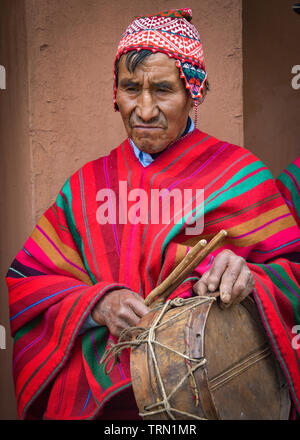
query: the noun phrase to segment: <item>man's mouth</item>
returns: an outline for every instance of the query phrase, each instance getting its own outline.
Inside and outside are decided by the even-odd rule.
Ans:
[[[152,126],[140,125],[136,125],[132,127],[133,129],[142,130],[161,130],[164,128],[160,126]]]

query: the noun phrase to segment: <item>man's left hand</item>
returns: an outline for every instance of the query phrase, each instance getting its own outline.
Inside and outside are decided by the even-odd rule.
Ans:
[[[219,290],[220,293],[221,305],[225,307],[238,303],[247,297],[253,290],[255,286],[255,281],[249,268],[244,258],[238,256],[232,251],[227,249],[219,253],[216,257],[210,269],[202,275],[201,279],[193,285],[194,292],[200,296],[204,296],[212,292]]]

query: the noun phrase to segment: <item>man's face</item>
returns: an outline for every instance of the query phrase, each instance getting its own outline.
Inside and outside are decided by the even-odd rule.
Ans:
[[[186,127],[188,116],[193,102],[179,76],[179,70],[175,64],[175,60],[162,53],[156,53],[148,57],[138,65],[133,73],[129,72],[125,64],[125,54],[121,57],[119,65],[118,84],[116,99],[128,135],[139,149],[150,154],[161,152],[181,136]]]

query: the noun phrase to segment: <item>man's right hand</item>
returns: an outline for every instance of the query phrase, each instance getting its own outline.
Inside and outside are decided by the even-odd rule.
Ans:
[[[142,317],[147,314],[150,310],[145,304],[143,299],[136,293],[126,289],[122,289],[109,292],[106,294],[97,302],[92,311],[92,319],[101,326],[105,325],[113,336],[118,337],[122,330],[132,326],[136,326]]]

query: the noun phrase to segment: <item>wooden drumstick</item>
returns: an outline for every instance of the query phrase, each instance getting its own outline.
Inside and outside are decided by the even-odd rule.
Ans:
[[[207,242],[206,240],[200,240],[195,246],[191,248],[187,254],[183,259],[168,276],[164,281],[153,290],[149,294],[145,300],[145,305],[149,305],[156,296],[160,296],[166,289],[172,285],[181,274],[185,267],[191,263],[199,252],[206,246]]]
[[[184,258],[161,284],[151,291],[145,300],[147,306],[151,304],[155,298],[162,299],[166,297],[180,285],[188,275],[192,273],[195,268],[222,242],[227,235],[227,231],[221,230],[207,245],[205,240],[200,240],[188,253]]]
[[[227,236],[227,232],[223,230],[217,234],[203,250],[200,254],[196,256],[194,260],[186,267],[172,285],[169,286],[162,294],[159,299],[163,301],[166,298],[185,280],[187,276],[191,274],[202,261],[220,244],[222,240]]]

